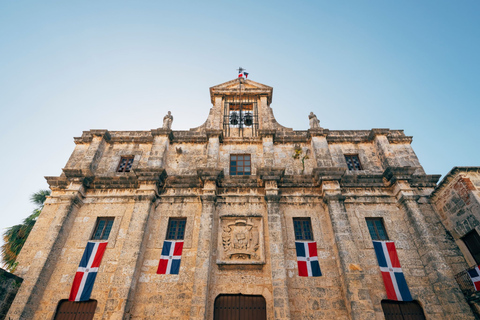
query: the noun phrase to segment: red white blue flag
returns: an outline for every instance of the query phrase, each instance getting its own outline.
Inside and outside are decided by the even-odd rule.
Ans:
[[[476,291],[480,291],[480,270],[478,266],[477,266],[473,269],[468,270],[468,273],[474,286]]]
[[[69,298],[69,301],[88,301],[90,297],[98,270],[99,267],[108,242],[88,242],[76,273],[72,286]]]
[[[375,251],[382,275],[388,299],[398,301],[413,301],[407,284],[399,261],[394,242],[392,241],[373,241]]]
[[[158,268],[157,270],[157,274],[179,274],[180,265],[183,246],[184,242],[182,241],[164,241],[164,242]]]
[[[295,242],[297,257],[297,261],[299,276],[308,277],[317,277],[322,275],[319,264],[317,252],[317,246],[316,242]]]

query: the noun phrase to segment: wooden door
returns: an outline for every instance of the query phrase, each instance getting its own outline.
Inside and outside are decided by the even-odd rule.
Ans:
[[[58,305],[54,320],[91,320],[93,319],[97,303],[96,299],[82,302],[76,302],[65,300],[61,300]]]
[[[424,320],[426,319],[422,309],[418,302],[414,301],[407,302],[393,301],[384,300],[381,304],[383,309],[386,320]]]
[[[215,299],[214,314],[214,320],[266,320],[266,303],[263,296],[249,295],[220,295]]]

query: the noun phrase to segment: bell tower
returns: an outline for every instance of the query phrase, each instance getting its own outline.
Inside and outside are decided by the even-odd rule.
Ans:
[[[260,130],[267,129],[274,130],[276,126],[282,127],[276,123],[270,105],[272,101],[273,88],[242,77],[238,78],[210,88],[210,95],[213,106],[206,124],[206,129],[221,130],[225,138],[251,138],[258,137]]]

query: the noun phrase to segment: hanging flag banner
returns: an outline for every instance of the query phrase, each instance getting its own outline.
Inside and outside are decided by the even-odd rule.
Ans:
[[[179,274],[180,265],[183,246],[184,241],[169,241],[165,240],[163,246],[158,268],[157,270],[157,274]]]
[[[392,241],[373,241],[375,251],[382,275],[388,299],[398,301],[413,301],[407,284],[398,258],[394,242]]]
[[[317,246],[316,242],[295,242],[297,257],[297,261],[299,276],[306,277],[317,277],[322,275],[321,272],[317,252]]]
[[[73,282],[69,298],[69,301],[89,301],[91,294],[99,267],[108,242],[91,242],[89,241],[86,247],[78,268]]]
[[[475,268],[468,270],[468,273],[472,282],[474,286],[476,291],[480,291],[480,271],[479,266],[476,266]]]

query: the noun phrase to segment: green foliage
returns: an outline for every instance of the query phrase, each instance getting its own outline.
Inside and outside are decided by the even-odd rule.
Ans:
[[[295,153],[291,156],[295,159],[300,159],[302,163],[302,175],[305,169],[305,160],[310,158],[309,157],[308,155],[310,150],[308,148],[305,153],[306,154],[303,154],[303,150],[297,145],[295,145],[294,152]]]
[[[30,201],[38,206],[33,212],[33,213],[23,220],[23,223],[7,228],[3,235],[4,244],[1,248],[1,256],[4,263],[4,266],[8,271],[13,272],[18,264],[16,261],[17,257],[21,250],[37,219],[40,214],[47,196],[51,195],[49,190],[41,190],[31,195]]]

